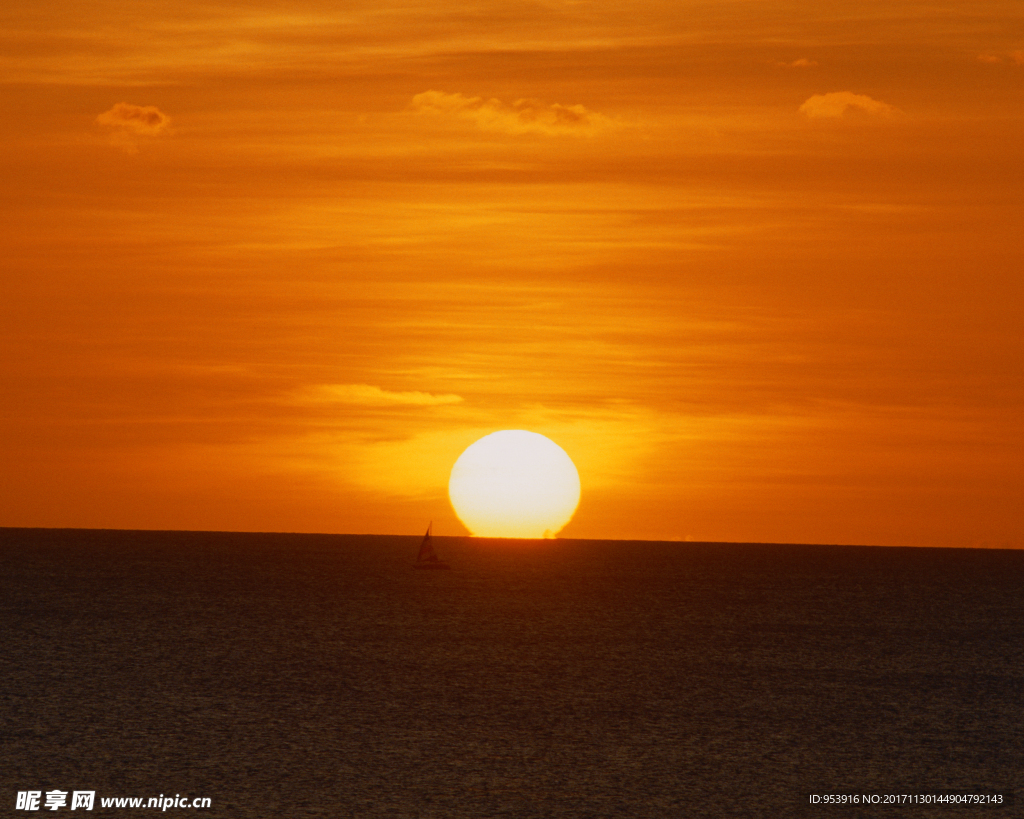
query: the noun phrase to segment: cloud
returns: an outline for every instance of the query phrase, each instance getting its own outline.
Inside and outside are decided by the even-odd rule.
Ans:
[[[514,134],[536,133],[548,135],[591,135],[612,124],[611,120],[580,105],[565,106],[557,103],[546,105],[534,99],[520,99],[509,105],[496,99],[484,100],[479,97],[467,97],[458,93],[450,94],[432,89],[413,96],[412,108],[419,113],[457,117],[474,122],[482,130]]]
[[[96,116],[96,123],[109,129],[111,144],[131,154],[138,153],[138,139],[156,136],[166,129],[170,122],[170,118],[154,106],[140,106],[127,103],[117,103],[110,109]]]
[[[819,66],[817,61],[806,58],[800,58],[790,62],[777,62],[776,64],[783,67],[802,68]]]
[[[435,394],[415,391],[401,392],[388,391],[376,386],[361,384],[330,384],[314,386],[302,392],[301,403],[337,403],[370,406],[404,405],[411,406],[432,406],[459,403],[464,400],[461,396],[453,394]]]
[[[110,109],[97,116],[96,122],[101,125],[124,130],[133,134],[150,136],[158,134],[165,129],[170,122],[170,118],[154,106],[139,106],[126,103],[117,103]]]
[[[1018,65],[1024,65],[1024,50],[1015,50],[1006,54],[1005,57],[988,53],[980,54],[976,58],[980,62],[991,64],[1001,64],[1008,63]]]
[[[799,111],[809,118],[841,118],[851,108],[876,116],[888,116],[898,113],[898,109],[886,103],[875,100],[868,96],[844,91],[810,96],[800,107]]]

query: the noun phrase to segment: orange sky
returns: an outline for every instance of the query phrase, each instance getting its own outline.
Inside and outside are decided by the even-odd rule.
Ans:
[[[578,465],[584,495],[563,536],[1024,547],[1022,272],[1024,268],[1024,27],[1018,2],[628,2],[330,3],[54,2],[47,0],[0,11],[0,234],[4,258],[0,284],[0,525],[401,533],[463,534],[445,494],[449,469],[466,445],[495,429],[528,428],[556,440]]]

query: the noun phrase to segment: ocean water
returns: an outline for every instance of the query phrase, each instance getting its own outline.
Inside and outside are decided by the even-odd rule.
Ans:
[[[1009,551],[561,540],[537,542],[434,538],[451,572],[414,571],[417,537],[2,529],[2,649],[0,653],[0,815],[65,815],[15,810],[18,791],[96,791],[95,816],[153,815],[153,809],[101,808],[101,797],[207,797],[212,806],[199,812],[171,807],[166,814],[243,817],[709,817],[1021,815],[1015,799],[1024,779],[1024,553]],[[811,805],[810,795],[930,795],[951,793],[1001,794],[1005,803],[981,808],[943,804]]]

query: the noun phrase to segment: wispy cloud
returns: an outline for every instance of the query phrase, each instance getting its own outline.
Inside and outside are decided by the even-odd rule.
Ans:
[[[775,64],[782,67],[799,68],[815,67],[819,65],[818,61],[806,58],[800,58],[790,62],[780,61]]]
[[[978,54],[977,61],[990,64],[1012,64],[1020,66],[1024,65],[1024,50],[1015,50],[1004,55],[999,55],[988,53]]]
[[[457,117],[472,121],[482,130],[514,134],[536,133],[550,135],[591,135],[611,125],[613,120],[605,116],[588,110],[582,105],[545,104],[535,99],[520,99],[509,105],[496,99],[484,100],[479,97],[468,97],[461,94],[430,90],[413,96],[412,109],[420,113]]]
[[[123,149],[130,153],[137,153],[137,138],[155,137],[165,130],[170,122],[170,118],[155,106],[140,106],[123,102],[115,104],[112,108],[96,116],[96,123],[109,129],[111,144]]]
[[[363,384],[325,384],[305,389],[298,398],[303,403],[334,403],[373,406],[402,405],[417,406],[430,406],[460,403],[465,399],[455,394],[435,394],[417,391],[388,391],[376,386]]]
[[[800,106],[799,111],[809,118],[841,118],[850,109],[877,116],[889,116],[898,113],[898,108],[865,95],[844,91],[814,95],[809,98]]]

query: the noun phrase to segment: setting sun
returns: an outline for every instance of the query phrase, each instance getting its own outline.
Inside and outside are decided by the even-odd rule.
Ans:
[[[580,481],[575,465],[562,448],[543,435],[523,430],[505,430],[485,436],[466,449],[453,466],[449,484],[449,495],[458,517],[475,536],[531,538],[552,537],[571,519],[580,498]]]

